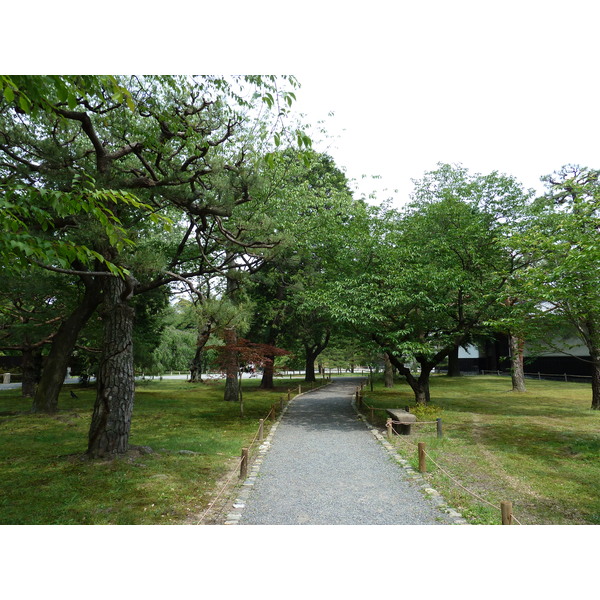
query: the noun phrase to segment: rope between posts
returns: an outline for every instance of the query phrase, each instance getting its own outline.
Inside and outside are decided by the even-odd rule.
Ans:
[[[196,525],[200,525],[208,513],[223,494],[228,487],[231,481],[239,472],[244,458],[240,457],[237,462],[236,468],[233,470],[217,494],[217,496],[211,501],[206,509],[202,514]],[[260,426],[248,447],[249,454],[250,454],[250,450],[257,440],[260,433]],[[273,412],[273,406],[267,415],[263,420],[264,421],[268,420]]]
[[[462,484],[453,476],[449,472],[439,465],[428,452],[424,450],[425,456],[429,458],[434,465],[447,476],[457,485],[465,491],[484,503],[497,510],[498,506],[490,502],[467,488]],[[397,434],[397,438],[403,442],[415,447],[415,444],[403,439],[392,426],[392,430]],[[511,512],[511,517],[517,524],[522,525],[522,524]],[[400,421],[392,421],[392,424],[402,424]],[[411,423],[413,426],[415,423]]]
[[[236,468],[232,472],[213,500],[211,501],[206,509],[202,514],[197,524],[198,525],[202,523],[208,513],[223,494],[228,487],[231,481],[239,471],[244,458],[242,456],[237,462]],[[257,440],[260,433],[260,426],[248,447],[248,458],[250,458],[250,451]],[[263,423],[271,418],[272,413],[277,410],[273,405],[267,415],[263,420]],[[308,391],[312,391],[327,384],[324,384],[313,387]]]
[[[201,524],[205,517],[215,504],[222,495],[225,490],[233,478],[238,472],[242,464],[243,458],[240,458],[237,463],[236,469],[234,469],[217,495],[212,502],[210,502],[208,506],[201,516],[197,524],[197,525]]]
[[[408,424],[412,426],[426,424],[437,424],[437,421],[421,421],[406,423],[404,423],[400,421],[393,421],[392,419],[391,423],[394,424]]]

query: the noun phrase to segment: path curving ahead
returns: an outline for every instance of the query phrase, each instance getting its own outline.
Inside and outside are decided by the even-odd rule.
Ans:
[[[296,398],[289,406],[278,426],[255,481],[242,509],[239,524],[288,525],[300,524],[315,525],[337,525],[452,524],[451,518],[427,499],[414,483],[407,480],[404,470],[394,461],[357,416],[352,404],[352,395],[362,379],[349,378],[334,379],[332,384]]]

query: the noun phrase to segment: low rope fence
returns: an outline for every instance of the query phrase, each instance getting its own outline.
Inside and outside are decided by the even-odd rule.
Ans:
[[[406,435],[401,435],[394,427],[394,425],[405,426],[406,423],[388,418],[386,421],[387,437],[390,442],[396,433],[395,438],[413,449],[417,448],[419,468],[420,473],[427,473],[426,459],[428,459],[443,473],[454,483],[463,490],[481,502],[497,510],[498,506],[490,502],[478,494],[464,486],[461,482],[438,463],[425,449],[425,442],[414,443],[406,439]],[[523,524],[513,513],[512,508],[512,503],[508,501],[501,501],[500,506],[502,525]],[[374,423],[374,411],[382,411],[387,413],[387,409],[369,406],[364,400],[363,384],[356,389],[355,395],[356,405],[359,411],[363,407],[370,411],[371,417],[371,422]],[[437,437],[442,439],[442,419],[436,419],[436,421],[421,421],[411,422],[410,426],[430,424],[435,423],[437,427]]]
[[[588,375],[579,375],[564,373],[556,374],[552,374],[537,372],[525,372],[524,376],[528,378],[541,380],[543,379],[555,381],[563,381],[567,382],[571,380],[575,382],[583,381],[587,381],[591,382],[592,377]],[[489,374],[498,376],[511,377],[511,371],[496,370],[481,370],[479,373],[483,375]]]
[[[280,397],[280,401],[273,404],[265,417],[259,420],[258,428],[252,440],[247,447],[242,447],[240,457],[233,468],[226,480],[222,485],[214,498],[208,505],[201,515],[196,524],[198,525],[202,524],[210,512],[215,506],[217,502],[225,497],[227,491],[231,488],[232,482],[237,475],[238,479],[242,480],[246,479],[249,465],[251,461],[255,456],[259,449],[258,443],[263,441],[265,436],[265,422],[270,421],[274,422],[279,414],[282,414],[286,406],[294,398],[292,389],[288,389],[287,394],[287,400],[284,395]],[[328,384],[330,380],[325,380],[321,383],[317,381],[317,385],[299,385],[297,396],[307,391],[311,391]],[[217,516],[221,514],[223,509],[217,512]]]

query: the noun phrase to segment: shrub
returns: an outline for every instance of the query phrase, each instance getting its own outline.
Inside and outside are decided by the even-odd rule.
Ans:
[[[441,417],[442,415],[443,409],[440,407],[432,405],[422,405],[421,404],[410,407],[410,413],[415,415],[418,421],[431,421]]]

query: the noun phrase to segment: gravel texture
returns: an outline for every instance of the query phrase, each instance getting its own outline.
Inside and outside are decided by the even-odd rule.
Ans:
[[[448,510],[435,490],[427,490],[427,497],[414,471],[403,467],[366,427],[352,406],[353,393],[362,380],[355,378],[342,378],[319,390],[302,395],[293,400],[276,429],[276,434],[267,438],[262,457],[254,468],[234,505],[234,513],[229,516],[228,524],[319,525],[395,525],[451,524],[463,521],[459,515]]]

